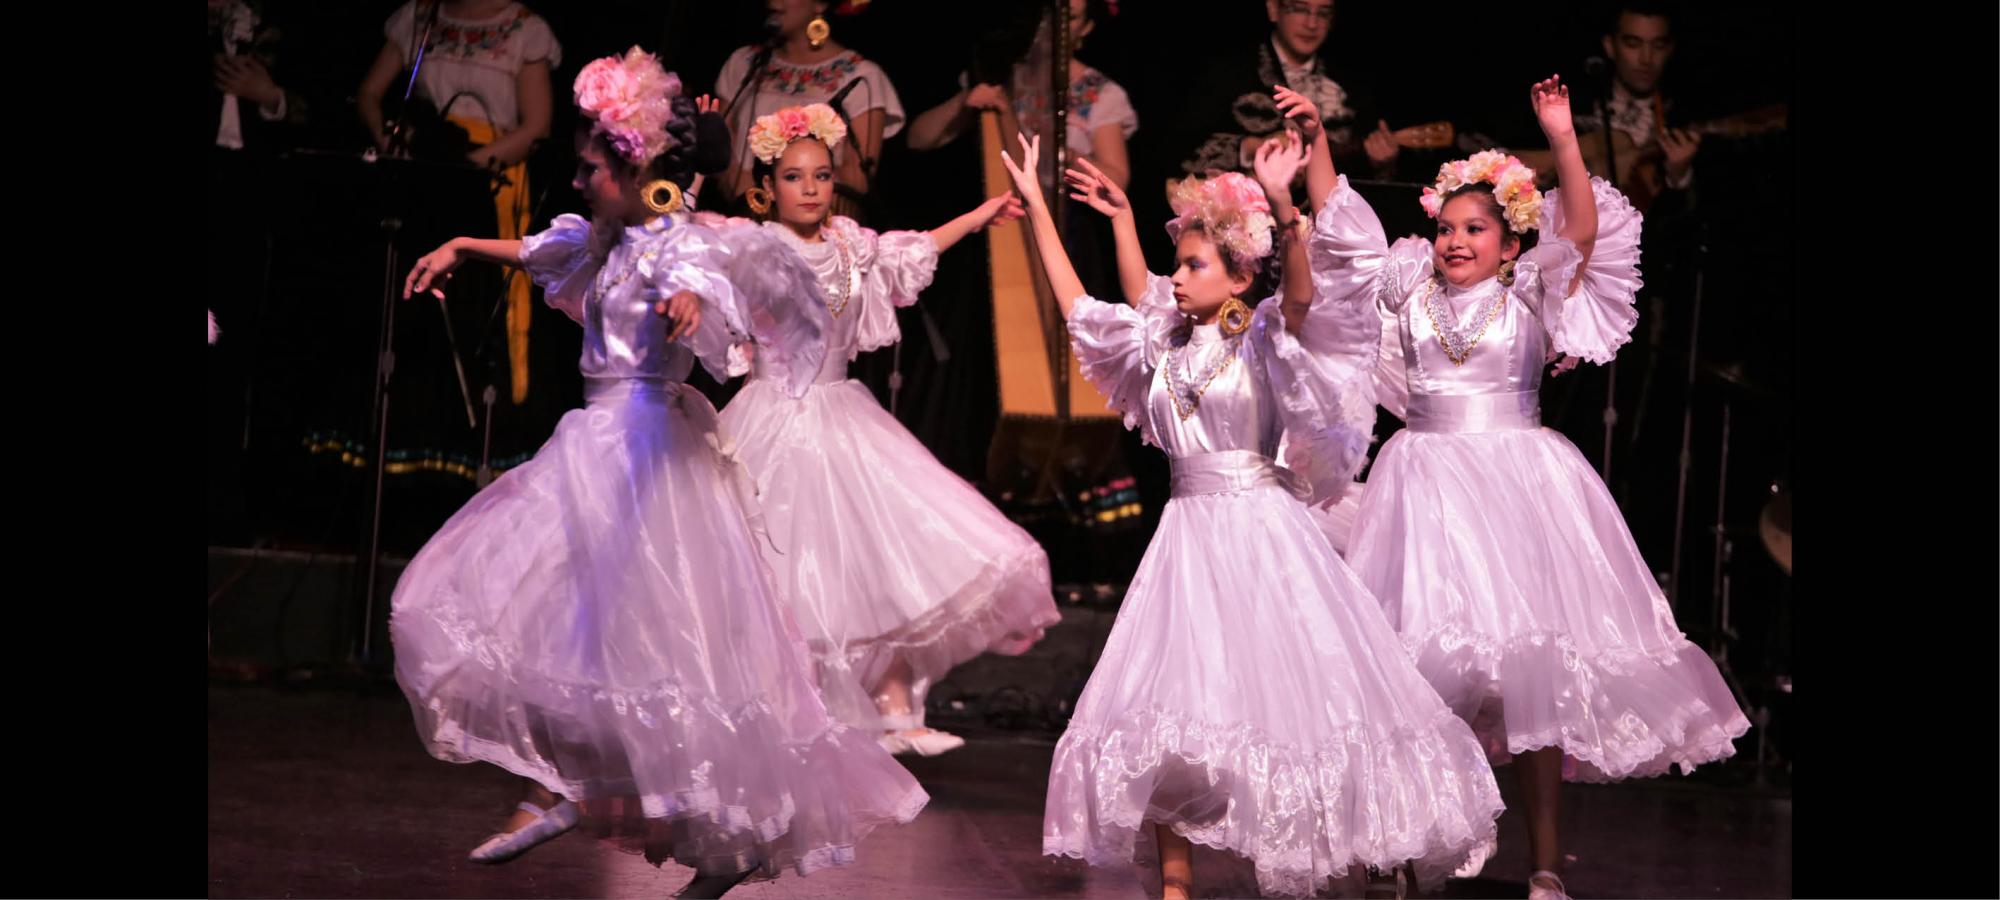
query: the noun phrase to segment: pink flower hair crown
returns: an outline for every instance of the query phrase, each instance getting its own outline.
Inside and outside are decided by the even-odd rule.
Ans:
[[[1198,223],[1211,240],[1228,252],[1239,267],[1249,269],[1272,252],[1275,221],[1263,189],[1250,178],[1238,172],[1227,172],[1208,179],[1190,177],[1168,186],[1169,204],[1175,216],[1166,226],[1170,238],[1177,241],[1188,226]]]
[[[682,94],[681,82],[675,74],[665,71],[657,57],[634,46],[623,57],[611,56],[592,61],[579,72],[574,84],[575,101],[584,115],[594,121],[593,134],[602,135],[622,158],[642,168],[675,144],[667,129],[673,118],[672,101]]]
[[[1487,183],[1492,185],[1495,198],[1503,206],[1508,227],[1519,235],[1539,227],[1542,193],[1534,187],[1535,172],[1515,157],[1496,150],[1484,150],[1466,159],[1446,163],[1441,166],[1434,187],[1424,189],[1420,202],[1428,215],[1434,219],[1439,216],[1446,198],[1452,192],[1470,184]]]
[[[808,137],[819,139],[830,151],[847,135],[847,129],[836,112],[824,102],[809,105],[788,107],[757,119],[749,131],[749,146],[758,159],[767,164],[774,163],[792,142]]]

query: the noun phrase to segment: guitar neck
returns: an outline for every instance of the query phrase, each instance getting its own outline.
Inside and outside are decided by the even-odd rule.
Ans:
[[[1729,116],[1688,125],[1685,129],[1705,136],[1746,137],[1787,129],[1788,120],[1786,107],[1780,104],[1760,108]]]
[[[1436,149],[1452,147],[1456,138],[1455,127],[1449,122],[1441,121],[1398,129],[1392,132],[1392,136],[1397,145],[1404,149]]]

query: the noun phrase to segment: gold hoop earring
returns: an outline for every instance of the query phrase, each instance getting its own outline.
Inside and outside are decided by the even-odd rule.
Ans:
[[[681,189],[677,184],[669,180],[659,179],[648,183],[642,190],[642,199],[646,206],[654,213],[663,215],[672,213],[681,209],[683,205],[683,197]]]
[[[1230,336],[1239,335],[1248,329],[1252,318],[1252,310],[1238,298],[1232,296],[1219,308],[1218,317],[1221,332]]]
[[[826,42],[830,36],[830,25],[822,14],[809,21],[805,32],[811,48],[816,50],[821,48]]]
[[[745,198],[747,204],[754,213],[760,216],[768,214],[771,208],[773,199],[770,192],[760,187],[752,187],[746,191]]]
[[[1510,286],[1514,283],[1515,275],[1515,261],[1511,260],[1505,260],[1500,265],[1498,269],[1498,277],[1503,286]]]

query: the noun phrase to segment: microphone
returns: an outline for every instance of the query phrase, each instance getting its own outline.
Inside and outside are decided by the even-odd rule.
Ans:
[[[860,77],[856,77],[838,90],[827,102],[847,125],[851,128],[852,124],[844,110],[842,104],[846,97],[860,86],[864,79]]]
[[[751,83],[756,80],[763,69],[769,62],[775,49],[781,41],[781,28],[778,15],[774,13],[764,19],[761,26],[761,39],[748,67],[731,100],[731,108]]]
[[[1603,79],[1610,75],[1610,64],[1603,56],[1593,55],[1585,58],[1584,63],[1585,73],[1592,78]]]

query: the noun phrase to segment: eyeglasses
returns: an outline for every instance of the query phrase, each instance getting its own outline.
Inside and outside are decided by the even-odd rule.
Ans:
[[[1327,6],[1317,9],[1306,3],[1298,2],[1284,4],[1281,11],[1285,15],[1299,17],[1311,17],[1323,23],[1331,23],[1334,13],[1332,5]]]

